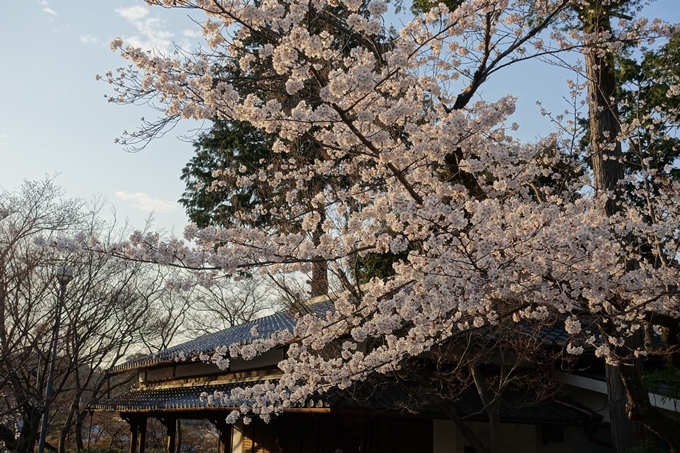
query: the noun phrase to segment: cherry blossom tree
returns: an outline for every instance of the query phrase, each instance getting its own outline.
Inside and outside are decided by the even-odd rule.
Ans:
[[[307,273],[320,261],[341,280],[346,291],[329,297],[335,308],[326,313],[301,315],[294,332],[282,332],[247,345],[221,348],[213,359],[226,366],[230,357],[250,357],[283,343],[289,344],[279,383],[260,384],[212,399],[212,403],[241,407],[228,418],[273,415],[333,388],[343,389],[374,374],[398,371],[405,361],[440,346],[469,331],[509,321],[540,320],[559,312],[574,338],[566,352],[576,356],[589,347],[629,378],[629,414],[680,451],[676,434],[680,425],[654,410],[627,363],[652,351],[625,341],[649,325],[652,330],[680,318],[678,287],[678,181],[671,177],[673,164],[657,172],[643,156],[638,167],[603,183],[603,171],[578,171],[584,160],[568,123],[560,123],[562,131],[536,143],[523,144],[512,136],[515,99],[509,95],[493,101],[476,100],[478,89],[505,67],[536,57],[546,58],[579,49],[592,62],[620,50],[623,45],[668,38],[678,27],[644,19],[624,19],[615,27],[568,27],[574,10],[587,14],[594,3],[583,0],[467,0],[451,10],[442,3],[405,25],[392,40],[384,40],[382,18],[389,6],[382,1],[337,0],[240,2],[221,0],[148,0],[149,4],[202,10],[208,16],[202,27],[209,48],[172,57],[128,47],[118,38],[111,43],[132,66],[104,76],[117,92],[109,100],[120,104],[153,99],[166,115],[121,140],[129,145],[146,141],[176,120],[220,117],[246,122],[276,137],[271,152],[291,157],[282,165],[265,164],[256,175],[227,169],[214,173],[216,187],[224,177],[236,180],[240,187],[290,188],[267,214],[300,222],[297,231],[247,226],[185,228],[185,240],[162,241],[156,234],[135,233],[129,240],[105,245],[92,241],[88,247],[126,258],[178,266],[194,271],[205,286],[220,274],[262,269],[266,272]],[[651,132],[646,120],[619,128],[601,127],[588,152],[600,159],[601,167],[617,166],[619,144]],[[360,279],[352,277],[352,263],[370,253],[402,254],[389,278]],[[315,187],[308,206],[289,204],[310,179],[322,174],[324,184]],[[298,158],[294,148],[301,136],[310,137],[321,152],[312,160]],[[282,91],[280,97],[240,92],[238,86],[271,82]],[[676,131],[677,114],[671,106],[654,112],[652,124],[663,122]],[[319,353],[346,335],[334,357]],[[598,332],[584,335],[583,319],[593,319]],[[680,95],[680,81],[673,82],[665,94],[673,99]],[[224,72],[225,62],[237,63],[242,73]],[[588,63],[587,70],[602,70],[602,63]],[[356,346],[368,341],[374,346],[364,351]],[[601,76],[590,74],[590,81],[602,81]]]
[[[191,302],[171,293],[165,284],[170,274],[167,270],[141,263],[121,261],[71,248],[61,251],[40,246],[34,241],[56,239],[59,235],[80,233],[88,237],[116,238],[115,228],[106,225],[98,215],[100,204],[89,205],[81,200],[67,198],[53,180],[49,178],[42,181],[26,182],[17,191],[0,191],[0,396],[0,420],[4,434],[9,431],[7,448],[20,452],[33,452],[39,431],[41,418],[45,407],[45,392],[53,342],[57,342],[58,353],[54,365],[54,386],[49,405],[50,435],[56,434],[59,452],[66,452],[68,438],[74,436],[77,449],[83,450],[82,430],[87,411],[86,402],[94,402],[106,395],[107,377],[103,370],[118,363],[145,343],[150,345],[148,353],[167,346],[178,328],[170,324]],[[67,286],[63,304],[59,309],[58,284],[55,277],[56,268],[66,263],[72,268],[75,278]],[[61,325],[58,336],[54,338],[53,324],[59,313]],[[21,426],[18,439],[14,439],[14,426]]]
[[[591,49],[585,53],[585,78],[587,86],[589,144],[586,148],[586,156],[592,167],[595,193],[609,192],[611,196],[601,208],[605,215],[612,215],[622,210],[621,198],[626,197],[633,203],[641,169],[665,174],[665,178],[677,179],[672,176],[672,164],[677,152],[674,148],[677,140],[667,133],[667,128],[674,128],[677,123],[672,118],[677,115],[677,101],[668,96],[669,78],[673,85],[673,67],[659,62],[649,73],[649,79],[655,79],[655,97],[649,95],[649,89],[644,82],[634,91],[627,91],[625,85],[628,77],[625,73],[617,76],[617,66],[626,65],[624,52],[609,50]],[[646,372],[640,357],[620,356],[620,364],[607,364],[607,385],[614,444],[616,451],[628,451],[647,437],[641,424],[633,421],[647,419],[647,425],[664,422],[650,419],[653,414],[641,378]],[[632,0],[612,3],[587,2],[576,11],[585,32],[603,35],[612,33],[612,20],[617,17],[632,20],[631,14],[639,7],[639,2]],[[677,331],[678,321],[656,313],[656,323],[662,333],[664,344],[668,351],[676,350],[677,335],[667,333]],[[653,265],[657,258],[649,252],[650,244],[633,235],[624,239],[639,252],[640,258],[631,257],[627,265],[634,268],[641,259]],[[639,349],[646,334],[640,330],[626,338],[625,350]],[[648,351],[653,351],[652,324],[649,313],[645,323]],[[617,328],[616,323],[611,321],[600,326],[612,336]],[[653,181],[646,181],[648,194],[659,192]],[[616,309],[625,311],[630,301],[620,300]],[[662,53],[668,53],[677,37],[675,33]],[[663,110],[666,120],[653,114],[654,109]],[[627,123],[628,132],[622,134],[622,123]],[[624,175],[634,176],[624,183]],[[645,206],[645,201],[638,200],[639,207]],[[644,60],[649,60],[653,53],[647,53]],[[619,102],[620,97],[628,102]]]

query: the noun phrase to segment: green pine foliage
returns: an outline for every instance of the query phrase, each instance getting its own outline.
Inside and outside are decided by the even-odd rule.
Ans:
[[[657,171],[667,173],[675,179],[680,177],[677,160],[680,155],[680,143],[668,120],[676,121],[680,119],[678,110],[680,106],[677,98],[668,97],[668,90],[672,84],[677,84],[680,79],[680,34],[676,34],[668,43],[657,50],[644,51],[641,59],[637,60],[630,56],[620,59],[617,63],[617,76],[619,83],[619,93],[621,117],[625,125],[638,121],[643,126],[638,129],[644,132],[628,142],[624,153],[625,165],[629,171],[640,168],[643,158],[646,164]]]
[[[256,205],[267,200],[266,190],[262,184],[255,184],[244,187],[239,187],[235,178],[226,178],[226,186],[213,189],[213,172],[218,169],[230,169],[236,174],[250,174],[257,173],[264,163],[271,161],[273,138],[247,123],[217,119],[210,130],[204,133],[194,142],[195,154],[183,169],[181,178],[185,183],[185,191],[179,201],[184,207],[190,219],[202,228],[209,226],[232,226],[242,224],[237,213],[241,211],[252,212]],[[261,214],[251,226],[262,226],[269,221],[268,216]]]

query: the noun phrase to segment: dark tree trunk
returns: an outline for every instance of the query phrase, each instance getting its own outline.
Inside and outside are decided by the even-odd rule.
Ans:
[[[664,415],[650,403],[647,389],[643,385],[640,375],[631,367],[620,367],[620,373],[627,397],[625,408],[627,414],[630,419],[638,421],[659,437],[668,443],[668,445],[673,453],[680,453],[680,422],[672,419]]]
[[[500,453],[501,447],[501,424],[498,401],[490,394],[478,365],[470,365],[470,370],[473,377],[476,388],[484,406],[490,424],[491,438],[491,442],[486,451],[493,453]]]
[[[609,410],[611,422],[612,436],[612,442],[617,453],[625,453],[646,440],[647,436],[645,427],[640,423],[630,419],[627,407],[628,401],[624,384],[617,366],[606,365],[607,395],[610,407]],[[638,374],[634,370],[633,374]]]
[[[315,257],[316,261],[312,265],[312,276],[310,281],[311,293],[312,298],[320,296],[327,295],[329,291],[328,276],[328,263],[320,256]],[[321,218],[319,223],[313,234],[313,242],[315,246],[320,245],[321,236],[323,235],[323,230],[322,225],[326,218],[325,213],[321,207],[319,211]]]
[[[624,178],[621,143],[617,138],[621,130],[619,113],[617,103],[616,80],[611,53],[593,49],[586,54],[586,70],[588,81],[588,91],[590,138],[590,153],[596,197],[608,193],[609,197],[602,205],[603,212],[608,216],[613,215],[621,210],[618,183]],[[627,392],[621,377],[619,367],[606,365],[606,378],[612,430],[612,442],[617,453],[625,453],[647,439],[645,426],[630,419],[628,406],[642,403],[631,399],[631,394]],[[598,32],[607,32],[611,30],[608,13],[602,5],[593,5],[592,10],[584,13],[584,30],[589,33]],[[639,363],[628,363],[621,366],[639,377],[643,366]],[[649,402],[645,391],[644,398]]]
[[[324,261],[319,261],[314,263],[313,262],[312,278],[310,283],[311,287],[311,296],[312,298],[328,294],[329,290],[327,273],[328,271],[328,264]],[[322,257],[315,257],[320,259]]]
[[[17,452],[22,453],[29,453],[33,451],[37,443],[42,412],[35,407],[25,403],[22,408],[22,413],[23,423],[17,443]]]
[[[649,393],[642,383],[642,371],[633,361],[625,361],[619,367],[608,367],[607,383],[612,421],[612,439],[616,452],[625,453],[645,440],[653,437],[645,428],[658,436],[666,442],[673,453],[680,453],[680,422],[665,416],[649,402]],[[610,322],[601,326],[601,333],[606,336],[616,336],[617,332],[614,323]],[[637,337],[630,338],[626,345],[616,351],[618,355],[624,356],[631,347],[637,347],[631,341]],[[608,388],[613,385],[619,385],[614,394]],[[616,372],[615,378],[608,373],[613,368]],[[625,432],[626,428],[634,432]],[[617,410],[613,411],[615,403]],[[618,398],[619,393],[624,395]],[[618,432],[613,431],[618,428]]]
[[[82,411],[77,414],[75,422],[74,430],[74,434],[76,446],[78,453],[84,449],[84,443],[82,433],[83,435],[83,426],[88,413],[86,411]],[[88,439],[91,434],[92,433],[88,432]]]
[[[669,350],[663,355],[664,360],[670,365],[675,368],[680,369],[680,341],[677,340],[680,338],[680,322],[676,322],[662,329],[662,340]]]
[[[598,196],[606,192],[612,192],[614,196],[609,198],[603,208],[608,216],[612,215],[621,209],[616,203],[617,184],[624,176],[623,165],[621,161],[621,143],[616,139],[621,130],[616,94],[616,79],[611,60],[611,53],[600,56],[591,51],[586,57],[586,69],[588,80],[588,91],[591,156],[595,189]]]
[[[66,442],[67,442],[69,433],[76,423],[78,415],[79,397],[77,397],[72,401],[68,415],[60,431],[58,450],[59,453],[66,453]]]
[[[446,414],[455,424],[465,439],[477,453],[488,453],[488,446],[484,445],[468,424],[457,415],[453,406],[448,401],[442,403],[441,407]]]
[[[456,412],[455,403],[452,399],[446,398],[439,398],[438,406],[455,424],[465,439],[477,453],[490,453],[489,448],[481,440],[470,427]],[[412,379],[424,388],[428,388],[430,383],[426,381],[423,377],[416,372],[412,372],[408,374]],[[407,392],[412,391],[408,387],[404,387],[397,379],[396,385]],[[498,416],[498,427],[500,420]]]

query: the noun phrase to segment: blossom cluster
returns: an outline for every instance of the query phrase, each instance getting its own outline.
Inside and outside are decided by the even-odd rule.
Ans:
[[[209,16],[202,29],[211,50],[165,57],[133,48],[116,39],[112,44],[133,67],[105,77],[118,91],[112,102],[124,103],[150,98],[164,106],[168,120],[225,117],[245,121],[279,137],[272,151],[292,158],[283,166],[265,165],[260,174],[215,171],[213,189],[219,190],[221,177],[236,178],[242,188],[257,182],[290,190],[289,203],[313,176],[324,180],[309,197],[312,208],[290,205],[269,214],[299,221],[301,229],[186,227],[185,240],[164,241],[152,233],[139,233],[118,244],[88,244],[92,248],[133,259],[185,267],[196,271],[217,270],[228,273],[257,268],[286,273],[308,272],[320,258],[338,275],[350,269],[352,260],[368,253],[406,253],[408,258],[393,264],[394,275],[387,279],[374,279],[333,297],[334,310],[301,316],[294,331],[240,345],[228,345],[203,359],[227,368],[233,358],[249,359],[275,347],[287,344],[287,357],[278,365],[283,373],[279,381],[262,383],[227,394],[202,396],[208,403],[240,408],[228,420],[254,413],[265,419],[335,387],[345,388],[373,373],[397,370],[404,359],[418,355],[464,331],[496,324],[501,316],[516,319],[546,319],[551,312],[565,316],[567,333],[577,336],[582,333],[580,318],[584,313],[613,322],[621,335],[604,340],[573,340],[566,352],[579,355],[588,346],[613,363],[625,337],[639,329],[647,312],[680,318],[680,303],[676,288],[680,275],[677,263],[680,185],[666,175],[643,168],[621,183],[634,185],[636,192],[617,200],[622,207],[614,216],[603,215],[602,205],[609,193],[593,195],[588,174],[565,180],[560,168],[575,168],[574,157],[553,138],[526,145],[511,136],[516,99],[509,95],[493,101],[475,100],[473,95],[483,81],[501,67],[530,57],[577,49],[599,53],[617,49],[616,36],[549,28],[580,0],[468,0],[452,11],[442,4],[404,26],[397,36],[388,37],[381,25],[387,7],[383,1],[267,0],[257,3],[221,0],[147,1],[152,4],[198,8]],[[619,31],[628,43],[674,33],[675,27],[638,21]],[[324,152],[314,159],[297,159],[296,147],[303,136]],[[661,177],[664,193],[652,196],[643,181]],[[639,258],[639,244],[650,244],[657,261],[646,261]],[[342,340],[340,354],[324,355],[325,347]],[[264,88],[243,90],[244,82],[263,79]],[[615,139],[622,141],[636,133],[633,127]],[[153,127],[138,133],[151,138],[158,131]],[[680,94],[677,83],[668,90],[669,97]],[[238,74],[224,70],[238,66]]]

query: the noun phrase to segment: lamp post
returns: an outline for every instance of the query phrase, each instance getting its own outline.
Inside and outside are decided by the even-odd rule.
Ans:
[[[60,324],[61,310],[64,303],[65,293],[67,284],[73,279],[72,267],[65,265],[58,267],[56,275],[57,280],[60,286],[59,298],[55,318],[52,340],[52,345],[51,358],[48,373],[42,422],[39,444],[38,453],[44,453],[48,423],[49,408],[53,385],[54,371],[57,353],[57,347]]]

